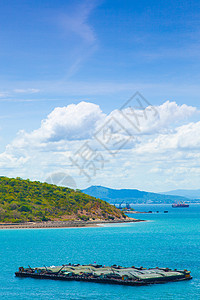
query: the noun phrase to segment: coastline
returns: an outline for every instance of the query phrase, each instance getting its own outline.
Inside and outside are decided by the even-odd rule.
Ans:
[[[143,214],[152,213],[148,211],[149,212],[143,211],[137,211],[133,210],[135,211],[124,211],[125,214]]]
[[[120,220],[114,220],[110,221],[104,220],[84,221],[56,221],[38,222],[16,223],[4,223],[6,224],[1,223],[0,225],[0,229],[34,229],[39,228],[37,229],[60,228],[67,228],[96,227],[100,227],[105,224],[130,223],[145,222],[145,220],[136,219],[130,218],[129,218],[125,220],[118,219]]]

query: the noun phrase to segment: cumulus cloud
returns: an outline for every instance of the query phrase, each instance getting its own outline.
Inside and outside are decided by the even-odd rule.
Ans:
[[[145,135],[152,135],[159,132],[165,132],[170,133],[169,127],[177,122],[182,120],[182,121],[196,113],[196,108],[185,105],[179,106],[174,102],[167,102],[152,109],[150,106],[146,107],[144,111],[135,109],[134,114],[129,113],[129,108],[122,110],[124,111],[114,110],[109,115],[104,114],[98,105],[86,102],[80,102],[78,105],[72,104],[65,107],[57,107],[48,115],[46,119],[42,120],[40,128],[28,133],[24,131],[20,131],[14,142],[15,147],[20,148],[33,147],[39,147],[43,148],[48,146],[49,151],[56,147],[66,147],[66,142],[77,141],[89,139],[92,139],[100,128],[105,139],[105,134],[110,128],[110,133],[114,139],[115,136],[118,140],[124,136]],[[132,124],[136,124],[139,130]]]
[[[11,143],[6,146],[5,152],[0,155],[0,161],[1,167],[7,160],[10,164],[14,165],[21,159],[22,162],[29,159],[33,153],[38,151],[47,152],[61,152],[73,147],[70,142],[74,142],[75,148],[80,140],[91,139],[95,128],[100,121],[105,118],[105,114],[103,113],[98,105],[92,103],[80,102],[78,105],[72,104],[65,107],[57,107],[48,115],[46,119],[42,120],[40,128],[28,133],[24,130],[19,131],[15,139]]]
[[[33,178],[33,173],[37,179],[40,173],[43,178],[52,171],[62,171],[77,175],[78,171],[74,166],[72,167],[69,161],[69,157],[74,155],[87,140],[90,146],[94,148],[104,156],[107,165],[102,172],[108,175],[112,173],[115,168],[129,179],[133,177],[139,188],[140,175],[137,179],[138,174],[145,172],[153,175],[162,173],[166,175],[168,168],[173,169],[172,162],[174,166],[178,163],[187,161],[187,166],[194,167],[200,157],[197,157],[197,151],[200,146],[200,123],[188,122],[189,118],[195,116],[198,112],[195,107],[184,105],[178,105],[174,102],[167,101],[161,105],[154,108],[147,106],[145,110],[135,109],[136,116],[130,113],[130,107],[124,109],[123,111],[115,110],[108,114],[103,113],[100,107],[96,104],[85,102],[81,102],[77,104],[72,104],[65,107],[56,107],[41,123],[40,127],[29,133],[24,130],[19,132],[16,137],[6,148],[4,152],[0,154],[0,167],[11,171],[16,170],[16,175]],[[108,140],[109,144],[106,145],[109,150],[118,149],[118,144],[112,142],[121,142],[125,138],[131,136],[133,139],[127,145],[123,145],[117,153],[116,158],[111,157],[109,151],[101,145],[96,137],[100,129],[101,138],[105,140],[108,136],[108,129],[112,129],[111,134],[112,138]],[[135,123],[138,117],[140,128],[139,132],[132,124],[133,120]],[[179,164],[179,170],[185,171],[185,167]],[[101,179],[105,176],[99,175]],[[84,177],[79,174],[79,178]],[[132,119],[130,123],[130,115]],[[133,175],[133,168],[135,171]]]
[[[139,153],[156,153],[158,152],[163,153],[164,151],[173,150],[192,150],[199,149],[200,147],[200,122],[196,122],[198,123],[190,123],[186,125],[181,126],[172,131],[165,134],[160,134],[154,138],[146,142],[140,144],[136,150]]]
[[[40,128],[32,132],[30,135],[33,139],[38,139],[45,142],[56,142],[62,140],[77,140],[91,138],[96,125],[104,116],[99,106],[95,104],[85,102],[81,102],[76,105],[72,104],[65,107],[57,107],[48,115],[46,119],[42,121]]]
[[[124,136],[137,134],[138,136],[147,135],[151,136],[164,131],[167,135],[160,135],[152,142],[151,141],[146,145],[150,146],[153,143],[159,145],[162,149],[162,144],[168,139],[171,141],[167,143],[169,147],[175,138],[171,132],[171,125],[181,120],[183,121],[197,112],[196,108],[185,105],[179,106],[174,102],[170,102],[168,101],[161,105],[154,108],[148,106],[143,110],[134,110],[134,114],[129,113],[130,108],[126,108],[122,111],[116,110],[107,115],[103,113],[99,106],[95,104],[82,101],[78,105],[72,104],[65,107],[57,107],[43,120],[42,120],[40,128],[28,133],[24,130],[20,131],[15,139],[11,144],[7,146],[7,150],[11,151],[12,148],[16,153],[16,149],[44,148],[48,145],[50,151],[52,151],[52,144],[61,149],[66,150],[66,142],[70,142],[73,141],[78,143],[81,140],[92,139],[100,129],[105,134],[107,129],[113,130],[109,133],[119,138]],[[182,129],[180,128],[181,129],[176,129],[179,135]],[[139,131],[137,129],[133,124],[137,124]],[[188,125],[190,128],[198,125]],[[183,128],[183,130],[186,130],[187,126]],[[188,140],[190,136],[188,133]]]
[[[189,117],[198,111],[196,107],[189,106],[185,104],[179,106],[174,102],[167,101],[158,107],[158,111],[160,116],[160,120],[161,120],[163,124],[168,124],[175,121],[183,120]]]
[[[189,118],[197,114],[198,112],[196,108],[191,106],[185,105],[178,105],[174,102],[168,101],[159,106],[152,106],[146,103],[141,103],[139,108],[134,108],[135,102],[132,106],[122,109],[124,110],[115,110],[110,113],[106,118],[107,121],[113,117],[124,129],[124,134],[129,133],[139,141],[138,137],[155,135],[161,133],[170,133],[173,128],[179,124],[188,123]]]

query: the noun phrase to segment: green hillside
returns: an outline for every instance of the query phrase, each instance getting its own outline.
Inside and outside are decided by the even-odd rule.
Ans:
[[[80,191],[49,184],[36,181],[24,180],[20,178],[15,179],[4,177],[0,177],[0,223],[18,223],[30,221],[34,221],[38,222],[52,220],[61,220],[65,221],[82,220],[86,221],[89,220],[114,220],[127,218],[120,210],[119,210],[104,201],[85,194]]]

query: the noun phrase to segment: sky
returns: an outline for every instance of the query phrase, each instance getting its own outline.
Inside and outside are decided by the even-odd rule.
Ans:
[[[115,188],[133,188],[156,192],[182,188],[191,189],[199,189],[200,163],[200,22],[200,1],[178,1],[92,0],[73,1],[63,0],[4,1],[0,1],[0,176],[28,178],[32,180],[49,181],[78,188],[85,188],[91,185],[100,185]]]

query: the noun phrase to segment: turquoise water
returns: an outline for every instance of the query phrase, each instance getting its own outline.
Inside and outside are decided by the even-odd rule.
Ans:
[[[184,299],[200,299],[200,205],[193,205],[188,208],[177,208],[173,209],[169,206],[149,206],[135,206],[143,210],[159,211],[159,213],[137,215],[137,218],[147,219],[151,221],[132,224],[126,224],[95,228],[53,229],[0,230],[0,299],[89,299],[93,300],[98,299]],[[26,278],[15,278],[14,273],[20,266],[24,266],[61,265],[69,262],[86,264],[95,262],[108,265],[117,264],[125,266],[134,266],[153,267],[157,266],[181,269],[186,268],[192,272],[193,280],[189,281],[163,284],[140,287],[133,287],[75,282],[64,282]],[[168,210],[169,214],[164,214],[163,210]]]

